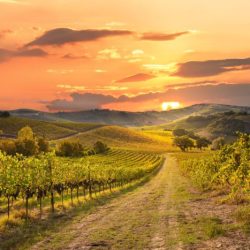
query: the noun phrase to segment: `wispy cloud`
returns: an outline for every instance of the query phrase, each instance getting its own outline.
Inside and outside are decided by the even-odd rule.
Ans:
[[[155,78],[155,76],[151,74],[141,73],[139,73],[137,74],[123,78],[115,82],[118,82],[116,83],[131,82],[138,82],[150,80],[150,79]]]
[[[10,59],[18,57],[44,57],[48,56],[48,53],[43,50],[38,48],[33,48],[35,49],[24,49],[12,50],[0,49],[0,62],[4,62],[9,60]]]
[[[250,68],[250,58],[245,58],[243,59],[225,59],[219,60],[197,61],[191,61],[179,64],[178,69],[173,75],[183,77],[201,77],[212,76],[221,74],[225,72],[244,70],[249,70]]]
[[[187,31],[183,31],[185,32],[171,33],[172,34],[163,33],[157,33],[153,32],[145,33],[142,34],[138,37],[142,40],[157,41],[167,41],[174,40],[179,37],[185,35],[189,34],[191,32]]]
[[[132,35],[133,33],[132,31],[124,30],[97,29],[75,30],[67,28],[58,28],[51,30],[47,31],[42,35],[29,43],[25,46],[40,46],[53,45],[58,46],[66,44],[81,42],[95,41],[105,37],[122,36]]]
[[[98,55],[97,58],[102,59],[118,59],[122,58],[122,57],[118,50],[116,49],[110,48],[112,49],[106,48],[108,49],[104,49],[100,51],[98,51]]]

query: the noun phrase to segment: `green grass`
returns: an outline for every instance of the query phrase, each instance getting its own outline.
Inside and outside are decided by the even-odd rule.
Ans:
[[[239,226],[245,233],[250,234],[250,207],[249,205],[245,205],[240,207],[239,207],[236,211],[234,215],[236,219],[239,224]]]

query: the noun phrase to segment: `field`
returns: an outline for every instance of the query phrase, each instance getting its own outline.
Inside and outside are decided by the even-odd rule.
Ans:
[[[10,156],[0,153],[0,249],[75,249],[83,247],[87,249],[193,249],[214,249],[223,244],[222,249],[233,247],[246,250],[250,243],[249,234],[249,220],[250,216],[249,201],[249,141],[244,134],[233,144],[224,146],[219,150],[213,151],[208,147],[201,149],[193,147],[184,152],[173,145],[174,137],[171,130],[166,130],[161,127],[144,127],[126,128],[122,126],[68,122],[45,122],[23,118],[12,118],[2,119],[1,128],[5,133],[16,135],[22,126],[29,125],[37,135],[43,135],[50,140],[51,152],[30,157]],[[55,155],[55,148],[64,141],[82,143],[86,149],[91,149],[96,141],[101,141],[109,146],[108,152],[78,157],[60,157]]]
[[[88,131],[72,137],[70,138],[71,140],[75,139],[79,140],[83,144],[89,146],[93,145],[98,140],[102,141],[111,147],[117,148],[130,149],[142,151],[155,151],[159,152],[174,151],[178,150],[172,146],[172,133],[163,133],[159,134],[151,132],[146,132],[138,130],[132,129],[116,126],[104,126],[99,128]]]
[[[27,125],[31,127],[35,134],[39,136],[44,136],[50,140],[62,138],[77,134],[77,133],[82,132],[102,126],[103,125],[96,124],[84,123],[62,122],[49,122],[32,119],[16,117],[11,117],[7,118],[0,118],[0,130],[2,130],[4,134],[6,134],[16,136],[19,130]]]
[[[2,235],[4,242],[0,243],[0,247],[6,249],[16,242],[8,242],[9,233],[11,232],[17,236],[17,240],[16,244],[22,235],[16,235],[20,227],[24,226],[25,221],[30,220],[34,222],[37,220],[49,220],[50,210],[54,213],[65,213],[70,207],[81,206],[87,200],[99,196],[103,193],[126,187],[148,175],[161,166],[163,158],[155,154],[120,150],[112,150],[105,155],[88,156],[83,159],[74,159],[60,158],[50,155],[41,157],[38,159],[20,159],[1,155],[1,161],[0,170],[2,183],[0,187],[1,193],[0,208],[1,214],[0,218]]]

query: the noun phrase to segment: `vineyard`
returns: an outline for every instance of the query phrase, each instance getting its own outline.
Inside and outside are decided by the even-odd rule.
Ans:
[[[203,153],[203,157],[199,154],[182,154],[176,155],[180,163],[180,167],[183,173],[189,177],[196,186],[203,190],[216,189],[224,191],[227,195],[227,199],[237,203],[240,203],[245,200],[249,200],[250,190],[250,137],[246,134],[240,134],[238,140],[232,144],[223,146],[220,150],[213,153]]]
[[[10,156],[0,153],[0,214],[0,218],[6,216],[10,217],[12,210],[19,209],[25,206],[25,214],[24,218],[28,220],[30,210],[36,210],[41,217],[43,213],[43,209],[50,204],[52,213],[56,212],[56,210],[64,207],[65,199],[69,199],[73,205],[74,198],[78,200],[87,197],[91,199],[96,194],[107,190],[111,191],[115,188],[121,187],[135,181],[139,180],[161,166],[163,159],[161,156],[151,153],[147,153],[124,150],[110,150],[107,154],[90,156],[81,158],[70,158],[56,157],[53,153],[43,154],[36,157]],[[56,206],[56,201],[61,206]]]

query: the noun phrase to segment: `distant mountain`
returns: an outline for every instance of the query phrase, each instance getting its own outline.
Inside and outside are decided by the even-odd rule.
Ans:
[[[12,116],[27,118],[45,121],[66,121],[79,122],[96,123],[116,125],[127,126],[150,126],[164,124],[181,119],[187,118],[189,116],[194,116],[201,115],[205,116],[210,115],[232,111],[237,112],[245,112],[250,113],[250,107],[245,107],[225,105],[215,104],[198,104],[179,109],[167,111],[158,112],[156,111],[138,112],[116,111],[112,110],[94,110],[75,112],[59,112],[55,113],[43,112],[35,110],[25,109],[14,110],[10,111]]]

